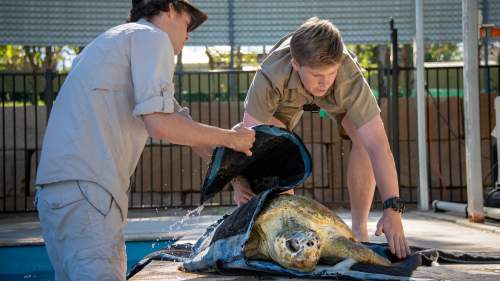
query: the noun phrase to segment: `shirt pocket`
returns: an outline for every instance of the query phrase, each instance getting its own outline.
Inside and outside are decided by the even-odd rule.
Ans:
[[[298,108],[302,108],[303,104],[308,104],[313,102],[313,98],[308,98],[299,92],[299,91],[293,89],[291,90],[285,91],[285,92],[282,99],[281,100],[281,105],[285,107]]]
[[[296,107],[296,104],[301,102],[300,101],[298,95],[299,94],[295,91],[286,91],[281,102],[282,104],[283,105],[289,107]]]
[[[123,92],[125,93],[133,91],[133,84],[131,78],[130,70],[125,66],[108,62],[104,62],[102,66],[92,75],[86,78],[86,82],[89,86],[91,91],[100,90],[108,91],[113,92]]]
[[[131,85],[122,84],[104,83],[94,83],[91,88],[91,93],[95,93],[94,94],[99,92],[104,93],[124,93],[122,94],[130,93],[134,90],[133,89]]]

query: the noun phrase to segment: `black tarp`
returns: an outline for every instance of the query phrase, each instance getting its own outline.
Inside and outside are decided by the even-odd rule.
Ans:
[[[252,156],[249,157],[242,153],[227,148],[219,147],[215,149],[202,189],[201,198],[202,203],[210,199],[217,193],[221,191],[230,180],[239,175],[243,176],[249,181],[252,191],[257,194],[265,190],[276,187],[289,188],[299,185],[308,178],[311,173],[311,158],[301,139],[297,135],[290,131],[269,125],[259,125],[254,128],[256,135],[256,139],[252,149]]]
[[[249,260],[244,255],[244,246],[247,242],[256,218],[266,203],[284,189],[272,189],[263,192],[253,198],[246,204],[236,209],[229,215],[224,216],[206,230],[205,234],[194,244],[177,244],[171,248],[158,251],[146,257],[133,268],[130,276],[139,271],[152,260],[161,260],[167,262],[182,262],[185,271],[200,272],[215,272],[226,275],[277,275],[293,277],[350,280],[416,280],[423,278],[450,280],[457,280],[458,276],[473,280],[486,280],[481,274],[481,279],[472,278],[472,275],[464,276],[463,272],[458,271],[448,268],[442,268],[435,265],[445,265],[500,264],[500,254],[480,252],[471,253],[456,251],[444,251],[437,249],[427,249],[411,246],[412,254],[405,259],[401,260],[391,254],[386,243],[365,243],[365,245],[390,260],[393,264],[389,267],[355,262],[349,259],[344,260],[335,265],[325,265],[319,264],[313,272],[301,272],[283,267],[273,261],[255,260]]]

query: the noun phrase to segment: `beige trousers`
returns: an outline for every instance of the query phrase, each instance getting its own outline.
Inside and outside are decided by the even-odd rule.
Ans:
[[[126,257],[123,230],[125,222],[117,205],[110,194],[102,187],[92,182],[84,181],[65,181],[37,187],[36,204],[48,255],[55,272],[55,281],[72,280],[125,280],[126,266]]]

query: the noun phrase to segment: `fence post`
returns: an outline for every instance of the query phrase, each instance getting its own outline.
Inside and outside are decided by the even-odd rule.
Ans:
[[[490,82],[489,56],[489,52],[488,48],[490,39],[490,34],[491,28],[495,26],[489,23],[489,5],[488,0],[483,0],[482,3],[482,18],[483,24],[481,25],[481,29],[485,28],[484,29],[483,46],[484,72],[483,77],[485,93],[487,94],[489,99],[491,93]],[[497,145],[490,142],[490,157],[492,160],[490,166],[492,171],[491,174],[491,180],[493,186],[497,180],[498,176],[498,172],[497,165],[498,160],[496,151],[497,149]]]
[[[392,49],[392,95],[390,99],[390,127],[391,143],[391,147],[394,157],[397,172],[399,177],[400,168],[399,145],[399,75],[398,52],[398,46],[397,29],[394,28],[394,20],[395,19],[391,18],[390,22]]]
[[[236,90],[236,77],[233,71],[235,68],[235,30],[234,7],[234,0],[228,0],[228,17],[229,15],[228,23],[230,51],[230,57],[228,77],[228,99],[231,100],[231,96],[237,95]],[[238,63],[241,64],[241,61]]]
[[[465,122],[466,164],[467,196],[469,220],[472,222],[484,222],[483,193],[481,153],[480,125],[479,88],[478,39],[478,26],[477,17],[478,5],[477,1],[471,0],[462,0],[462,21],[464,49],[464,69],[463,73],[464,89],[464,118]]]
[[[234,43],[235,35],[235,29],[234,8],[234,0],[228,0],[228,29],[229,33],[228,35],[229,39],[230,51],[230,56],[229,69],[234,69],[234,51],[235,41]]]
[[[45,85],[44,100],[46,104],[47,110],[47,117],[46,115],[47,121],[48,121],[53,104],[54,97],[53,88],[53,72],[51,69],[47,69],[45,73]]]
[[[427,138],[426,123],[427,125],[426,106],[425,77],[424,56],[425,51],[424,46],[424,37],[423,33],[424,25],[424,0],[418,0],[415,2],[416,8],[416,32],[414,52],[416,69],[417,109],[417,131],[418,159],[418,171],[419,175],[418,180],[418,184],[419,198],[418,202],[420,210],[429,210],[429,197],[428,174],[427,166],[428,164]]]

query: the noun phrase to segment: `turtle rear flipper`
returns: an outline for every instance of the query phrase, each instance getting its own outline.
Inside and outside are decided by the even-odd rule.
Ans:
[[[323,247],[320,261],[326,264],[335,264],[342,260],[346,258],[351,258],[358,262],[380,265],[385,266],[391,266],[391,262],[387,259],[381,256],[372,250],[357,242],[355,242],[345,237],[334,237]]]

